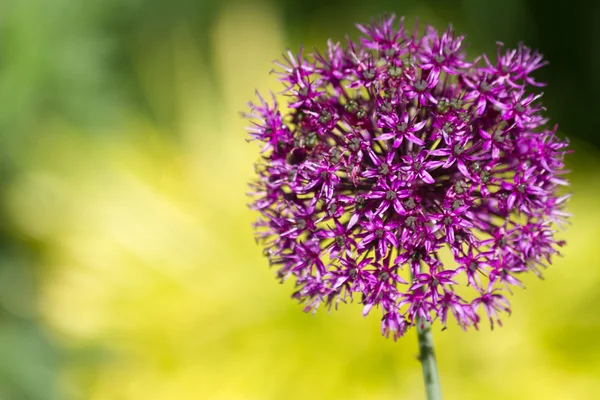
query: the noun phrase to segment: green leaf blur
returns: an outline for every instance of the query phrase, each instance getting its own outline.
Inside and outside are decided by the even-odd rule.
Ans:
[[[257,89],[264,92],[281,88],[269,70],[285,48],[321,47],[329,36],[342,41],[346,32],[356,37],[353,25],[389,10],[443,28],[450,22],[467,35],[471,52],[493,51],[496,39],[514,46],[520,39],[544,53],[552,63],[536,76],[549,83],[543,96],[550,116],[573,141],[574,154],[568,159],[573,185],[572,224],[562,235],[569,243],[542,281],[531,275],[510,300],[514,311],[501,328],[464,333],[457,327],[434,331],[444,395],[449,399],[588,399],[600,391],[600,263],[596,252],[600,236],[600,163],[596,146],[600,143],[593,119],[600,82],[591,69],[600,59],[590,16],[600,8],[594,4],[576,20],[538,0],[482,1],[293,1],[5,0],[0,6],[0,400],[90,399],[94,400],[249,399],[422,399],[423,393],[414,332],[396,343],[381,337],[376,314],[363,319],[357,304],[329,313],[321,309],[313,318],[290,299],[291,284],[279,285],[253,238],[251,224],[255,216],[247,207],[245,194],[259,149],[245,141],[245,121],[238,116]],[[556,41],[556,20],[582,37]]]

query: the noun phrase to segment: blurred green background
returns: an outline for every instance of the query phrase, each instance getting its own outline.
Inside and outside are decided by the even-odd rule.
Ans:
[[[495,40],[514,46],[520,39],[545,54],[551,63],[535,76],[548,83],[543,100],[562,134],[571,137],[575,153],[567,159],[572,172],[572,224],[563,235],[570,243],[542,281],[531,276],[511,300],[514,314],[504,319],[504,328],[465,333],[456,327],[434,331],[444,394],[449,399],[591,399],[600,392],[600,271],[597,246],[600,239],[600,175],[598,117],[600,81],[600,5],[573,1],[552,5],[544,0],[464,1],[370,1],[64,0],[1,0],[0,17],[0,400],[44,399],[422,399],[423,391],[414,333],[395,343],[380,336],[377,313],[363,319],[356,305],[311,317],[290,299],[291,285],[278,285],[253,239],[250,225],[256,216],[246,208],[246,182],[251,179],[258,148],[245,142],[245,121],[238,117],[256,90],[279,90],[270,63],[288,47],[296,51],[301,43],[322,48],[328,36],[342,41],[345,33],[357,37],[353,24],[388,11],[443,28],[450,22],[466,35],[470,53],[495,52]]]

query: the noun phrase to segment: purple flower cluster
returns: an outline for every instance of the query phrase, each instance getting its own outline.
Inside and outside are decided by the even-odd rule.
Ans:
[[[254,229],[281,281],[294,276],[297,288],[293,297],[306,304],[306,311],[359,298],[366,315],[374,306],[383,310],[382,334],[398,338],[419,321],[439,320],[445,326],[450,313],[463,329],[478,325],[482,311],[493,325],[500,322],[499,314],[511,310],[503,293],[513,285],[521,286],[519,275],[530,270],[537,274],[564,243],[554,239],[555,225],[561,226],[569,215],[562,210],[569,195],[559,195],[560,187],[567,184],[563,160],[568,143],[556,137],[556,127],[549,129],[537,94],[529,93],[531,86],[541,86],[529,74],[545,64],[541,55],[522,45],[506,51],[500,43],[495,61],[484,55],[470,62],[463,51],[463,38],[450,29],[441,34],[428,25],[423,34],[406,32],[403,19],[395,28],[393,15],[369,26],[357,25],[363,35],[358,42],[348,41],[345,47],[329,40],[326,51],[296,56],[289,51],[277,70],[290,101],[282,114],[275,100],[251,104],[249,135],[262,144],[261,160],[256,164],[257,181],[251,184],[254,209],[261,213]],[[456,265],[443,265],[440,256],[441,251],[454,258]]]

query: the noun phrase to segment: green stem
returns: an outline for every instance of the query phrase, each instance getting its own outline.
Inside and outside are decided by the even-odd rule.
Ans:
[[[427,400],[442,400],[440,383],[433,344],[433,339],[430,325],[428,322],[417,319],[417,326],[419,349],[419,359],[422,365],[423,374],[427,398]]]

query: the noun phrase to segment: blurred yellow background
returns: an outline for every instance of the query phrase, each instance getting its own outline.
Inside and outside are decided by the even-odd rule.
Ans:
[[[508,11],[465,0],[454,9],[437,1],[398,4],[382,1],[367,5],[335,2],[328,6],[312,2],[175,2],[169,5],[149,0],[126,1],[11,0],[0,5],[0,128],[2,132],[0,260],[0,399],[144,399],[424,399],[415,332],[395,343],[380,336],[378,315],[361,318],[360,306],[347,306],[329,314],[322,309],[313,318],[290,299],[291,284],[279,285],[253,238],[251,224],[256,216],[247,209],[245,192],[259,148],[245,142],[245,121],[238,116],[255,92],[281,89],[269,71],[286,46],[323,46],[327,36],[354,33],[353,23],[390,10],[443,27],[451,21],[471,39],[471,52],[493,49],[495,40],[535,39],[545,24],[520,26],[522,21],[534,21],[536,1],[507,2]],[[572,93],[566,71],[550,68],[543,77],[550,81],[548,112],[555,122],[567,117],[561,132],[573,138],[571,225],[563,235],[569,243],[542,281],[530,275],[511,299],[513,315],[504,319],[502,329],[465,332],[456,327],[434,332],[443,390],[447,399],[590,399],[600,392],[600,265],[597,254],[600,237],[600,167],[594,123],[580,109],[591,88]],[[508,27],[479,27],[499,15],[516,15]],[[556,52],[559,67],[562,53],[541,40],[542,53]]]

